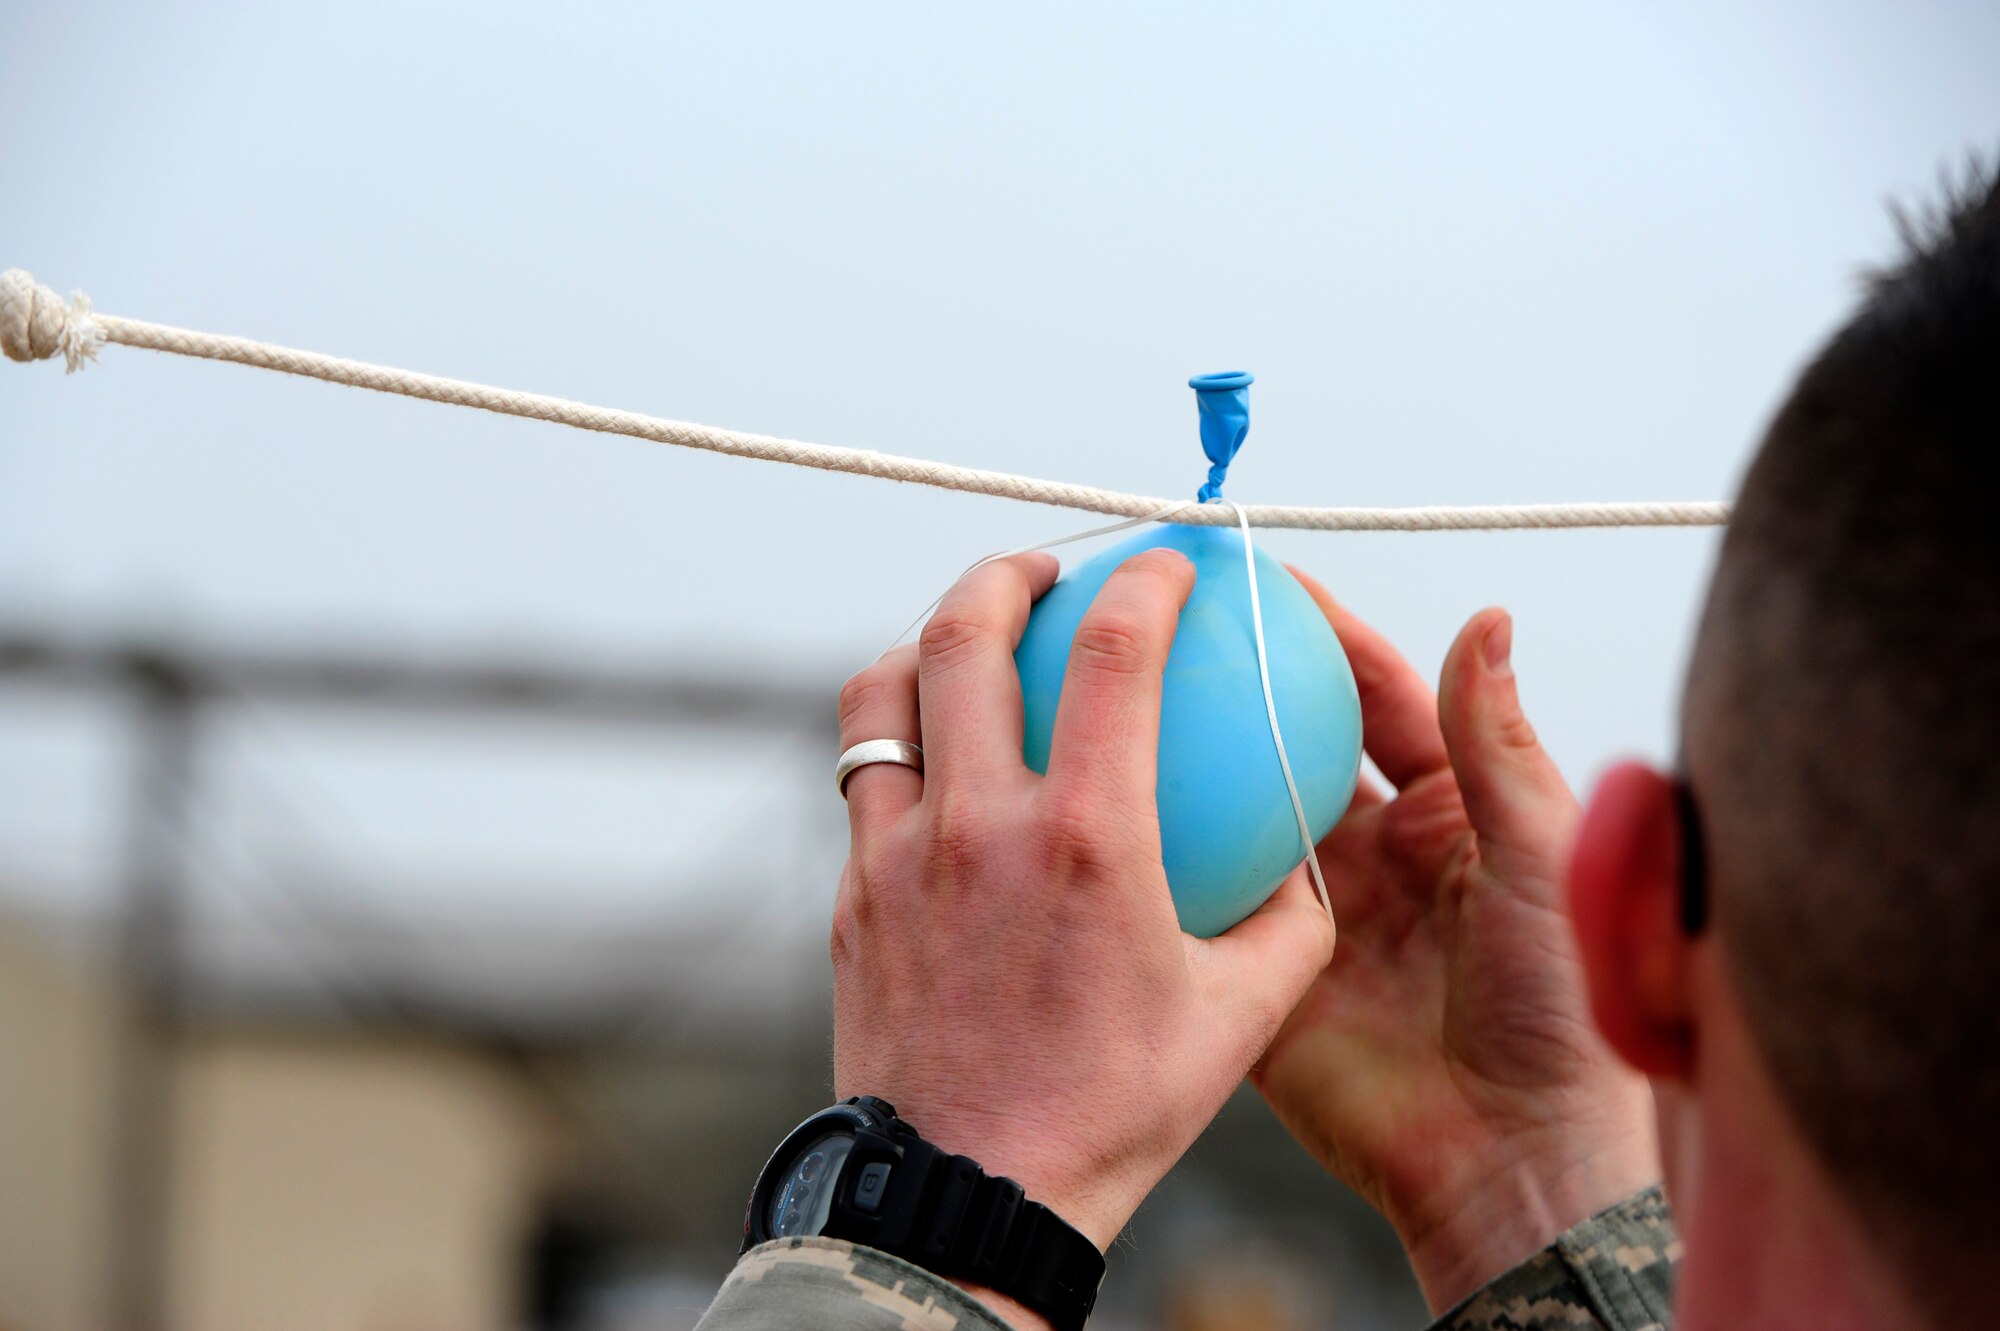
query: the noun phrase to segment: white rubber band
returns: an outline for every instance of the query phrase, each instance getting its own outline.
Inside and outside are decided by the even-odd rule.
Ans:
[[[1243,508],[1232,504],[1243,536],[1253,630],[1261,687],[1271,734],[1304,849],[1303,858],[1316,891],[1330,921],[1334,918],[1330,897],[1317,857],[1316,848],[1285,748],[1272,690],[1251,531]]]
[[[1184,508],[1195,507],[1192,502],[1170,504],[1150,514],[1013,549],[988,555],[974,562],[959,575],[959,580],[987,564],[1022,554],[1040,551],[1125,530],[1158,521]],[[928,605],[890,644],[891,651],[933,613],[944,599],[947,590]]]

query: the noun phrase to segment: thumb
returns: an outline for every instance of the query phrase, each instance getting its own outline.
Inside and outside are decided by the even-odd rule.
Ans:
[[[1312,887],[1302,864],[1256,912],[1214,939],[1185,939],[1204,999],[1215,1008],[1233,1013],[1248,1030],[1248,1054],[1259,1055],[1334,955],[1335,926]]]
[[[1522,709],[1511,661],[1513,623],[1507,611],[1493,607],[1472,617],[1447,654],[1438,698],[1441,729],[1469,819],[1486,853],[1505,877],[1510,858],[1521,869],[1552,881],[1558,877],[1580,812],[1576,801]]]

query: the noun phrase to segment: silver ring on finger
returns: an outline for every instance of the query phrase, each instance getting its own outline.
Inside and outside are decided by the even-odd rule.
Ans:
[[[836,787],[844,799],[847,781],[855,771],[864,766],[879,763],[892,763],[908,767],[920,774],[924,771],[923,751],[917,744],[896,739],[877,739],[860,742],[846,749],[839,757],[835,772]]]

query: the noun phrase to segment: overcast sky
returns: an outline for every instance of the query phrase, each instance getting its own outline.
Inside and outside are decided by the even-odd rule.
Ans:
[[[0,6],[0,261],[117,312],[719,425],[1159,494],[1192,493],[1203,477],[1188,374],[1254,370],[1252,429],[1229,486],[1245,502],[1403,504],[1726,498],[1790,376],[1853,300],[1858,271],[1894,252],[1886,201],[1930,196],[1941,168],[2000,141],[2000,10],[1988,3],[879,6],[398,4]],[[0,367],[0,620],[88,636],[161,629],[193,641],[815,674],[832,691],[974,556],[1090,524],[1080,515],[743,462],[116,348],[78,377],[50,365]],[[270,785],[368,878],[483,902],[501,877],[518,905],[568,907],[578,887],[651,911],[703,856],[785,874],[770,823],[797,819],[802,788],[831,804],[827,751],[338,724],[275,713],[219,740],[218,789]],[[1272,533],[1270,548],[1312,570],[1432,672],[1457,626],[1487,603],[1511,606],[1529,711],[1575,782],[1624,753],[1669,754],[1680,671],[1715,535],[1674,531],[1433,535]],[[101,719],[0,690],[0,874],[63,891],[85,889],[119,771]],[[241,797],[267,838],[275,806]]]

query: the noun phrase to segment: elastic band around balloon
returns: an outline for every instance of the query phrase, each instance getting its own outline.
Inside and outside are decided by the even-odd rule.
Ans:
[[[974,562],[959,575],[959,580],[987,564],[1022,554],[1036,552],[1153,523],[1193,505],[1185,501],[1169,504],[1150,514],[1001,552],[990,554]],[[948,591],[932,601],[891,643],[888,650],[893,650],[938,608]]]
[[[1231,504],[1243,536],[1253,631],[1261,687],[1271,734],[1304,849],[1304,859],[1317,894],[1331,923],[1335,920],[1329,893],[1317,855],[1310,827],[1288,758],[1275,705],[1271,681],[1251,533],[1246,514],[1240,506]]]

